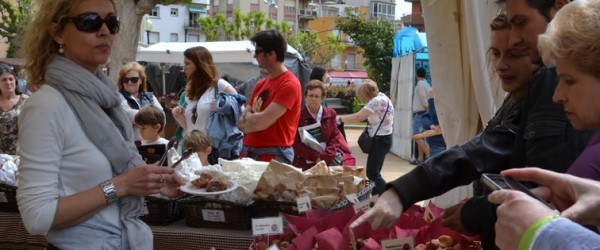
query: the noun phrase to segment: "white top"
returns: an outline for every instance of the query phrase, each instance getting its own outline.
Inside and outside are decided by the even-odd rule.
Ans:
[[[169,141],[167,139],[160,137],[155,141],[149,142],[145,140],[142,137],[141,144],[142,146],[149,145],[156,145],[161,144],[168,145]]]
[[[413,112],[419,112],[426,111],[428,106],[427,99],[427,94],[431,88],[431,87],[426,80],[420,80],[415,87],[413,96],[412,109]]]
[[[200,97],[198,101],[192,101],[186,96],[186,101],[188,104],[184,112],[187,130],[183,132],[185,136],[194,130],[198,130],[206,132],[206,129],[211,111],[211,105],[215,100],[214,87],[210,87],[212,88],[207,89],[204,94]],[[233,86],[223,79],[219,79],[217,85],[219,93],[224,92],[226,88]],[[195,124],[192,121],[193,108],[196,108],[196,112],[197,116]]]
[[[393,126],[394,108],[392,103],[388,97],[383,93],[380,92],[377,96],[371,99],[363,108],[367,110],[371,113],[368,117],[369,127],[368,131],[369,131],[370,136],[374,136],[376,130],[378,135],[388,135],[392,134],[393,130]],[[381,126],[378,131],[377,130],[386,110],[387,109],[387,115],[385,117]],[[387,108],[389,102],[389,110]]]
[[[36,235],[45,235],[48,241],[62,248],[60,243],[72,244],[74,239],[82,242],[75,245],[82,248],[99,244],[113,244],[121,245],[121,226],[118,203],[113,203],[79,224],[65,229],[55,230],[50,229],[57,211],[58,198],[78,193],[98,186],[102,181],[112,178],[112,171],[109,161],[99,149],[92,143],[83,130],[73,111],[59,92],[48,85],[43,85],[38,91],[34,93],[24,105],[19,120],[20,155],[21,159],[19,169],[19,187],[17,193],[17,199],[22,219],[29,233]],[[78,237],[90,231],[94,232],[93,237]]]

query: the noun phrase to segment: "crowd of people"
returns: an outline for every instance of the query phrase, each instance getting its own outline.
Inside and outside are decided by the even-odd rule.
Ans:
[[[599,104],[594,91],[600,91],[600,28],[600,2],[591,0],[496,0],[502,11],[490,22],[491,34],[489,53],[490,63],[508,95],[503,104],[481,133],[466,143],[446,149],[435,107],[435,93],[427,81],[425,68],[417,68],[412,109],[414,139],[418,150],[413,170],[388,184],[381,175],[385,155],[391,150],[394,115],[394,104],[371,79],[352,87],[364,105],[357,113],[339,115],[325,103],[325,92],[331,80],[326,70],[316,66],[303,89],[298,79],[283,63],[287,45],[282,34],[275,30],[260,31],[250,38],[261,73],[241,94],[230,84],[219,77],[210,52],[205,47],[191,47],[184,52],[183,68],[186,84],[177,105],[170,110],[181,130],[179,138],[182,148],[198,154],[202,165],[217,164],[217,157],[232,158],[247,157],[262,161],[276,160],[306,170],[321,160],[330,165],[353,166],[357,163],[346,140],[343,123],[368,121],[366,132],[373,141],[366,163],[366,175],[375,184],[372,193],[381,196],[373,207],[351,224],[351,228],[367,222],[375,229],[393,226],[405,208],[416,202],[434,197],[460,185],[475,183],[475,196],[445,210],[442,219],[443,225],[469,235],[480,235],[485,249],[595,248],[600,239],[596,232],[583,226],[599,226],[600,158],[597,153],[600,133],[591,131],[600,128]],[[13,68],[0,64],[0,152],[20,155],[18,201],[24,224],[30,233],[45,235],[49,243],[48,249],[74,249],[86,247],[102,249],[152,249],[152,232],[139,218],[144,196],[159,194],[174,199],[184,194],[178,188],[187,182],[173,170],[144,162],[135,145],[170,144],[159,135],[165,126],[165,110],[148,89],[144,67],[135,62],[125,63],[120,70],[116,84],[100,70],[109,59],[112,45],[120,27],[114,0],[41,0],[35,3],[45,12],[36,12],[24,33],[23,51],[26,56],[25,68],[29,75],[29,88],[36,93],[30,98],[17,87],[18,76]],[[499,173],[532,184],[533,192],[551,202],[557,210],[521,192],[510,190],[490,191],[477,182],[482,173]],[[305,143],[298,130],[316,125],[319,132],[315,134],[321,149]]]

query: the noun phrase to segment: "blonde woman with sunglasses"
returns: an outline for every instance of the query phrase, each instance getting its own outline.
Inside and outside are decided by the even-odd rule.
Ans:
[[[114,0],[37,0],[31,2],[38,11],[34,12],[25,32],[23,48],[30,82],[30,89],[37,91],[24,105],[19,118],[19,153],[21,157],[17,200],[23,223],[31,235],[44,235],[49,244],[46,249],[153,249],[152,231],[139,217],[143,209],[143,196],[159,194],[174,198],[182,194],[178,187],[186,183],[184,179],[176,175],[173,169],[145,164],[133,143],[133,130],[130,121],[121,106],[120,95],[114,82],[102,72],[101,65],[106,64],[110,57],[112,44],[119,30],[119,22]]]
[[[117,84],[121,95],[121,104],[133,124],[135,141],[140,141],[139,128],[135,125],[134,118],[135,114],[142,108],[147,106],[152,105],[164,112],[157,98],[152,93],[147,91],[147,78],[145,72],[145,68],[137,62],[130,62],[123,65],[120,70]]]

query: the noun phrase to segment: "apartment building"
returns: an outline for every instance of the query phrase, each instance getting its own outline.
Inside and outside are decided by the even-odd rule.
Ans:
[[[178,4],[166,5],[157,5],[143,18],[140,32],[140,42],[146,44],[152,44],[160,42],[197,42],[204,41],[205,38],[200,26],[197,22],[198,17],[204,17],[208,15],[209,0],[193,0],[191,4],[185,5]]]

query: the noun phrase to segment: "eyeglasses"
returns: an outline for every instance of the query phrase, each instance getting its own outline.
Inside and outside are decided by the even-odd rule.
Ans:
[[[90,33],[97,32],[101,29],[103,24],[106,24],[110,33],[115,35],[119,30],[120,26],[120,22],[118,17],[112,14],[108,14],[104,19],[100,17],[97,13],[86,13],[73,17],[65,17],[59,22],[63,25],[69,22],[72,22],[78,30],[83,32]]]
[[[139,80],[139,77],[123,77],[122,79],[122,83],[125,84],[131,83],[132,84],[137,84]]]
[[[268,52],[265,50],[261,49],[257,49],[253,50],[249,48],[246,48],[246,50],[249,54],[250,53],[254,52],[254,55],[257,55],[264,52]]]

